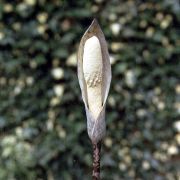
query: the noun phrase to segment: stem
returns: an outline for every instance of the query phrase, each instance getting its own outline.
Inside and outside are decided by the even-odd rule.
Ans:
[[[92,173],[93,180],[100,180],[100,156],[101,146],[101,142],[97,142],[99,143],[92,143],[93,147],[93,175]]]

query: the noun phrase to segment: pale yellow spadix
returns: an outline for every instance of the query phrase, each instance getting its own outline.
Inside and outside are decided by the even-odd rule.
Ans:
[[[83,69],[84,77],[86,82],[87,88],[87,92],[88,106],[90,111],[96,120],[102,108],[102,102],[103,104],[102,95],[102,70],[103,68],[102,55],[100,43],[97,37],[95,36],[90,37],[92,38],[87,39],[84,45],[83,64]]]

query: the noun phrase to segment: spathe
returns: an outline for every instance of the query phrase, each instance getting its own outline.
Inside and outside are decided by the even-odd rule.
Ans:
[[[100,141],[105,135],[106,128],[105,117],[105,110],[106,102],[110,86],[111,78],[111,68],[108,50],[105,38],[103,33],[96,19],[95,18],[83,36],[80,43],[78,53],[78,65],[77,63],[78,69],[78,77],[81,90],[82,94],[82,98],[85,105],[86,114],[87,118],[87,124],[88,134],[92,142],[96,143]],[[87,39],[91,38],[92,36],[96,36],[98,39],[100,43],[102,56],[103,65],[102,86],[102,91],[103,103],[101,111],[96,119],[93,116],[89,110],[88,107],[87,89],[85,80],[83,72],[83,57],[84,45]]]

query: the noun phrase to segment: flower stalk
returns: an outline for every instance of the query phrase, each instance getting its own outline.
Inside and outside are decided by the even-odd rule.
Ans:
[[[101,142],[97,142],[99,143],[92,143],[93,147],[93,175],[92,173],[93,180],[100,180],[100,156],[101,146]]]

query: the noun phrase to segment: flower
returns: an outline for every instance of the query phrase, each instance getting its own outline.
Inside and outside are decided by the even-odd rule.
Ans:
[[[105,135],[106,128],[105,119],[105,110],[106,102],[110,86],[111,78],[111,68],[109,55],[107,46],[105,38],[103,33],[96,19],[94,19],[92,23],[83,36],[80,43],[78,53],[78,77],[82,95],[82,97],[85,107],[87,119],[87,124],[88,134],[92,142],[96,143],[100,141]]]

